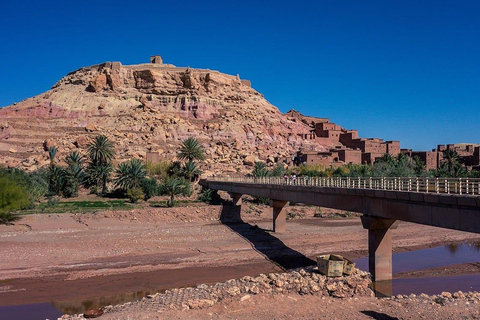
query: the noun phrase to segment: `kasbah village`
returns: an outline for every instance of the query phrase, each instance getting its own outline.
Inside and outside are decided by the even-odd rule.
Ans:
[[[360,137],[357,130],[348,130],[326,118],[311,117],[294,110],[283,114],[252,87],[251,81],[209,69],[176,67],[155,54],[145,63],[128,65],[113,61],[81,68],[63,77],[46,92],[0,109],[0,240],[3,252],[0,267],[0,319],[17,319],[229,319],[480,319],[480,255],[479,189],[480,145],[471,144],[441,144],[430,151],[401,150],[400,142]],[[448,210],[454,213],[457,220],[437,218]]]

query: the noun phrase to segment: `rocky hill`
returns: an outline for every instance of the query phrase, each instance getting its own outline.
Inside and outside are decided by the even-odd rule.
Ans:
[[[118,162],[131,157],[145,158],[147,152],[158,152],[162,158],[172,159],[181,140],[193,135],[205,146],[207,153],[205,169],[211,173],[240,172],[250,171],[248,167],[257,159],[272,163],[273,157],[290,155],[300,148],[323,150],[323,146],[312,140],[304,140],[298,135],[311,131],[311,124],[296,113],[283,114],[258,92],[251,88],[249,81],[208,69],[182,68],[160,63],[152,63],[133,65],[123,65],[119,62],[108,62],[76,70],[64,77],[45,93],[0,109],[0,165],[25,168],[33,170],[48,163],[46,148],[53,145],[58,146],[60,158],[73,150],[84,150],[89,138],[100,133],[109,136],[115,143]]]

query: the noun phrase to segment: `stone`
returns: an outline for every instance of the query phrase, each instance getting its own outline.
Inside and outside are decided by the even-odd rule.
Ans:
[[[92,309],[84,312],[84,315],[83,313],[84,318],[96,318],[102,316],[104,312],[100,309]]]
[[[448,292],[442,292],[441,295],[442,297],[447,298],[452,298],[452,294]]]
[[[86,148],[89,142],[88,138],[85,136],[80,136],[75,140],[74,145],[78,148]]]
[[[97,131],[98,130],[96,125],[92,123],[90,123],[86,125],[85,128],[86,131],[89,132]]]
[[[251,296],[247,294],[247,295],[242,296],[240,300],[242,302],[250,299],[251,297]]]
[[[253,156],[248,156],[243,160],[243,164],[249,166],[254,166],[255,164],[255,157]]]

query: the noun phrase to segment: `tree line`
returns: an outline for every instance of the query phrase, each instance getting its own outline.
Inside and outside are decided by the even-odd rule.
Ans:
[[[454,150],[447,150],[443,152],[443,156],[438,169],[434,169],[426,170],[424,162],[417,156],[412,157],[402,154],[395,156],[388,154],[376,159],[373,165],[347,164],[336,168],[326,167],[319,165],[311,165],[301,164],[295,167],[285,168],[282,164],[278,164],[269,170],[263,162],[256,162],[251,175],[258,177],[273,176],[280,177],[286,174],[289,175],[294,174],[298,176],[321,177],[444,177],[458,178],[463,177],[480,178],[480,171],[469,171],[462,165],[458,153]]]
[[[70,152],[64,159],[67,166],[58,164],[58,149],[54,146],[48,148],[50,163],[47,168],[41,168],[33,172],[27,172],[20,169],[0,168],[0,224],[10,224],[19,219],[18,215],[12,212],[23,209],[32,208],[34,203],[43,199],[58,196],[68,198],[78,196],[79,189],[83,187],[100,196],[114,196],[127,198],[134,203],[141,199],[147,200],[154,196],[161,195],[169,195],[167,206],[174,206],[176,195],[192,195],[191,183],[195,181],[201,173],[197,162],[205,159],[204,147],[193,137],[183,140],[177,151],[178,161],[155,164],[145,164],[138,159],[132,159],[119,164],[115,169],[113,162],[115,155],[115,149],[113,143],[104,135],[97,135],[89,141],[85,156],[77,151]]]

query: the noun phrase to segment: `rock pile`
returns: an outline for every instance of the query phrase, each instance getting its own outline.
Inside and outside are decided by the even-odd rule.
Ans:
[[[212,285],[203,284],[196,287],[192,287],[169,290],[164,292],[148,296],[139,301],[126,303],[121,305],[104,307],[103,311],[107,313],[133,309],[138,310],[164,311],[171,309],[179,310],[200,309],[210,307],[219,302],[237,300],[243,301],[250,298],[250,295],[263,294],[283,294],[296,293],[302,295],[308,295],[329,296],[339,298],[344,298],[356,296],[375,296],[369,286],[371,282],[369,273],[359,270],[355,271],[351,276],[331,278],[319,274],[316,268],[302,269],[285,273],[278,273],[262,274],[256,277],[246,276],[240,279],[234,279]],[[65,315],[62,319],[70,319],[81,318],[81,315],[69,316]]]
[[[405,301],[417,303],[423,303],[438,304],[443,306],[450,303],[454,303],[458,300],[466,300],[467,305],[471,303],[476,304],[480,304],[480,292],[470,292],[466,293],[459,291],[454,293],[446,292],[442,292],[441,294],[428,296],[430,295],[424,294],[423,293],[419,295],[414,294],[406,295],[398,295],[391,297],[392,300],[401,302]]]

